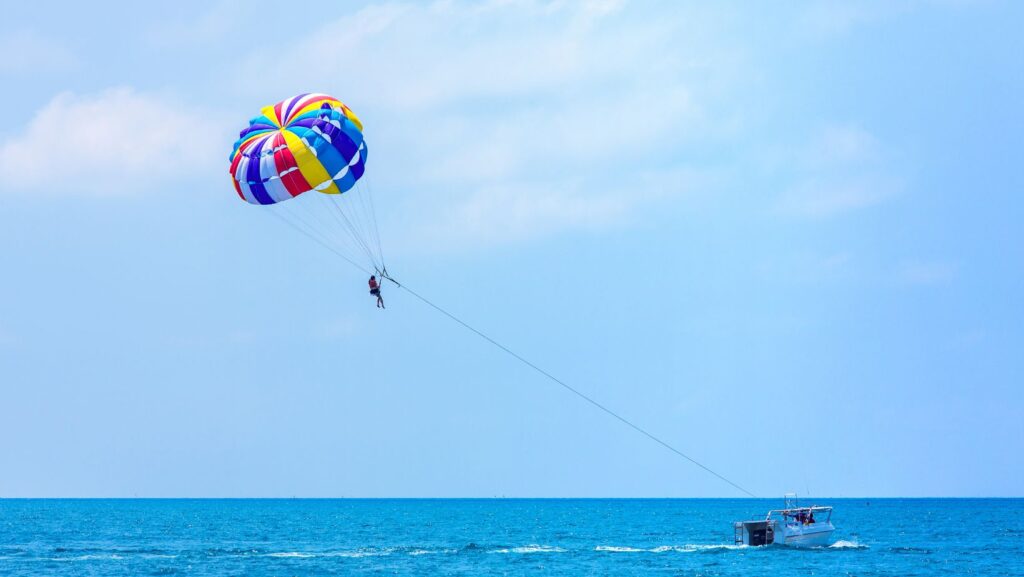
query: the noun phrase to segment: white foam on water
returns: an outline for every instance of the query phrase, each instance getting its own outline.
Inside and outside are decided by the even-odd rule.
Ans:
[[[506,554],[511,553],[521,554],[540,553],[559,553],[567,551],[559,547],[532,544],[530,545],[510,548],[497,549],[490,552],[495,553]]]
[[[686,545],[668,546],[662,546],[651,549],[648,551],[655,553],[674,552],[687,553],[711,551],[715,551],[738,550],[747,548],[747,545],[725,544],[684,544]]]
[[[556,553],[565,552],[565,549],[558,547],[539,545],[529,545],[525,546],[512,548],[511,552],[524,554],[529,553]]]
[[[409,551],[407,555],[416,556],[430,554],[447,554],[456,553],[459,551],[456,549],[442,549],[436,550],[414,549],[416,550]]]
[[[869,546],[857,543],[856,541],[839,540],[829,546],[829,548],[840,549],[865,549]]]
[[[387,556],[391,554],[391,550],[366,550],[362,551],[343,551],[326,554],[325,556],[348,558],[353,558],[376,557]]]
[[[724,550],[741,550],[749,547],[748,545],[738,544],[719,544],[715,545],[685,545],[683,548],[688,551],[701,551]]]
[[[101,554],[88,554],[84,555],[71,557],[58,557],[46,558],[46,560],[55,561],[85,561],[108,560],[123,560],[125,557],[115,554],[109,554],[105,555]]]
[[[266,554],[263,556],[279,558],[304,558],[327,557],[357,558],[370,557],[387,556],[391,554],[391,550],[359,550],[357,551],[338,551],[317,553],[303,552],[278,552]]]
[[[648,549],[642,549],[633,547],[604,545],[595,547],[594,551],[605,552],[628,553],[640,553],[644,552],[653,553],[660,553],[673,552],[688,553],[704,551],[729,550],[736,550],[746,548],[746,545],[712,544],[686,544],[684,545],[660,546]]]

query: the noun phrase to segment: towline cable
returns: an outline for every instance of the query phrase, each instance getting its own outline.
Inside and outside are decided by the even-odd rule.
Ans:
[[[757,498],[755,494],[701,463],[645,429],[639,426],[553,375],[532,362],[423,296],[391,277],[385,272],[377,271],[381,278],[389,280],[396,286],[448,318],[558,385],[678,456],[686,460],[750,497]],[[372,274],[369,270],[361,266],[312,232],[306,230],[278,214],[271,212],[286,224],[344,260],[357,269],[367,274]]]
[[[748,496],[756,498],[756,495],[734,482],[689,456],[663,440],[603,405],[577,389],[571,386],[476,328],[463,321],[458,317],[402,284],[386,276],[397,286],[427,305],[501,350],[548,379],[564,388],[595,407],[665,448],[735,488]]]

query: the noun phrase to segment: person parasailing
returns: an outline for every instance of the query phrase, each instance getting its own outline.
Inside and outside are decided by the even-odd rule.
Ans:
[[[377,308],[385,309],[381,294],[381,287],[376,279],[375,275],[371,275],[371,276],[368,282],[370,290],[369,289],[370,294],[376,297],[377,301]]]
[[[267,207],[266,211],[362,270],[377,273],[370,281],[370,291],[377,299],[377,308],[384,308],[378,278],[390,278],[385,268],[374,203],[370,190],[360,184],[365,182],[368,149],[363,134],[363,124],[350,108],[332,96],[320,93],[304,93],[263,108],[239,134],[231,153],[229,170],[235,191],[242,200],[252,205]]]

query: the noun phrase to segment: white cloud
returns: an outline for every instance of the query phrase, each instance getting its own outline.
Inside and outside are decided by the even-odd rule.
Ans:
[[[340,340],[346,340],[359,335],[359,327],[353,318],[335,318],[320,321],[314,328],[312,332],[318,337],[323,340],[331,341]]]
[[[989,337],[988,332],[981,328],[975,327],[955,334],[949,343],[952,348],[959,349],[968,349],[983,345]]]
[[[824,128],[816,140],[807,151],[808,160],[814,165],[824,167],[854,163],[862,164],[868,162],[877,160],[879,155],[879,143],[875,137],[858,126],[846,125],[844,126],[829,126]]]
[[[843,36],[861,27],[867,26],[910,11],[921,2],[914,0],[892,0],[884,2],[853,2],[838,0],[818,0],[808,4],[804,10],[796,19],[800,28],[815,37],[825,39]]]
[[[205,48],[222,44],[226,38],[232,38],[248,24],[254,24],[246,18],[259,17],[259,10],[246,13],[246,7],[252,8],[240,0],[223,0],[210,3],[207,11],[197,14],[190,11],[181,11],[178,18],[162,20],[150,28],[145,38],[158,48],[167,48],[179,51],[198,48]]]
[[[804,180],[785,192],[780,199],[780,209],[787,214],[812,218],[824,218],[871,206],[879,203],[896,192],[898,188],[896,184],[885,179],[874,179],[867,177],[837,176],[839,177],[813,178]]]
[[[796,29],[817,39],[824,40],[843,37],[858,30],[921,11],[934,11],[938,9],[953,9],[977,7],[986,3],[986,0],[889,0],[881,2],[852,2],[848,0],[813,0],[800,5],[802,9],[794,17]]]
[[[698,15],[626,13],[620,2],[556,2],[503,0],[479,3],[453,1],[377,4],[325,24],[283,52],[278,45],[255,50],[239,69],[238,82],[253,91],[291,86],[294,92],[315,89],[335,93],[356,110],[366,123],[375,185],[408,191],[405,203],[415,214],[413,227],[435,239],[460,239],[440,246],[527,241],[563,231],[614,227],[629,221],[637,209],[659,196],[656,188],[629,194],[616,191],[645,173],[676,170],[688,162],[658,154],[678,143],[695,143],[715,128],[704,105],[712,101],[707,92],[721,88],[713,58],[733,58],[728,48],[708,52],[705,39],[695,40],[702,28]]]
[[[255,55],[241,75],[244,80],[297,80],[304,84],[329,82],[354,103],[383,105],[390,109],[429,110],[438,105],[474,98],[516,98],[551,86],[569,86],[591,72],[587,65],[594,58],[604,57],[606,68],[621,68],[636,48],[625,44],[617,47],[591,32],[597,21],[614,11],[614,4],[602,3],[571,4],[522,0],[478,3],[444,1],[429,3],[389,3],[370,6],[350,15],[326,23],[290,49],[269,59],[263,54]]]
[[[698,117],[689,94],[683,86],[669,85],[654,89],[631,92],[611,98],[596,96],[573,105],[564,102],[517,108],[482,122],[478,119],[467,119],[456,114],[447,114],[438,119],[441,125],[431,133],[431,142],[419,151],[428,162],[421,176],[447,183],[483,183],[546,173],[559,176],[569,172],[582,174],[588,170],[614,170],[615,164],[627,169],[667,139],[680,137],[677,130]]]
[[[834,282],[844,282],[860,274],[863,264],[849,251],[826,253],[810,249],[802,252],[772,254],[758,264],[759,272],[767,279],[778,282],[808,283],[817,285]]]
[[[424,220],[420,229],[414,233],[418,245],[432,248],[479,247],[528,240],[571,229],[599,229],[618,223],[629,215],[633,202],[624,194],[603,194],[583,193],[578,187],[569,185],[550,189],[531,183],[511,184],[483,187],[447,205],[446,210],[435,212],[436,218]]]
[[[808,144],[785,161],[794,176],[794,183],[783,192],[778,201],[778,209],[785,214],[810,218],[826,218],[875,205],[900,192],[903,186],[902,179],[890,172],[886,155],[877,139],[858,126],[830,126],[825,128]]]
[[[18,341],[12,332],[7,331],[4,327],[0,326],[0,346],[8,346],[13,345]]]
[[[68,93],[58,95],[36,113],[22,134],[14,136],[0,143],[0,170],[4,175],[0,188],[4,191],[58,191],[62,194],[88,194],[111,195],[136,193],[160,183],[181,179],[210,168],[225,157],[223,136],[196,112],[156,95],[139,93],[129,88],[114,88],[98,94],[84,96]]]
[[[687,198],[694,205],[698,204],[702,189],[715,187],[716,175],[690,168],[675,168],[665,170],[640,172],[628,175],[628,181],[610,181],[599,187],[590,187],[586,179],[527,181],[504,179],[497,183],[472,187],[464,191],[434,196],[418,196],[411,199],[407,212],[418,216],[401,237],[390,239],[405,250],[450,251],[466,252],[503,244],[527,242],[567,232],[585,231],[594,232],[635,225],[646,211],[667,199]]]
[[[20,30],[4,36],[0,38],[0,54],[5,55],[0,60],[0,74],[21,73],[30,72],[34,74],[38,74],[44,71],[58,71],[65,70],[75,65],[77,59],[72,52],[53,38],[48,38],[34,31],[28,30]]]
[[[900,266],[896,274],[897,281],[901,284],[908,285],[932,285],[950,282],[955,276],[957,272],[957,266],[947,262],[908,262]]]
[[[202,334],[175,334],[163,335],[164,343],[170,346],[185,348],[212,348],[242,346],[246,346],[266,341],[270,338],[270,332],[265,330],[257,330],[245,328],[232,328],[216,332],[209,332]]]

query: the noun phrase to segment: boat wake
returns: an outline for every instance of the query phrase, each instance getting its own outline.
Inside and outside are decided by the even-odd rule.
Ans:
[[[870,548],[866,545],[861,544],[854,541],[843,540],[839,540],[834,543],[828,546],[828,548],[833,549],[865,549]]]
[[[345,558],[356,559],[372,557],[439,555],[478,554],[525,555],[538,554],[581,553],[588,550],[598,554],[630,554],[635,555],[673,553],[722,553],[732,551],[766,549],[739,544],[698,544],[664,545],[652,547],[638,547],[618,545],[601,545],[583,549],[568,549],[553,545],[533,544],[517,545],[495,544],[483,546],[471,543],[459,549],[455,548],[412,546],[326,550],[282,551],[251,549],[223,549],[207,550],[202,557],[263,557],[276,559],[282,562],[329,558]],[[189,553],[180,551],[67,549],[61,548],[53,552],[58,553],[44,558],[51,561],[84,562],[123,561],[133,559],[172,559]],[[847,550],[865,549],[869,547],[855,541],[841,540],[829,546],[812,548],[820,550]]]
[[[750,547],[743,545],[715,544],[687,544],[685,545],[661,546],[650,548],[640,548],[604,545],[595,547],[594,551],[600,552],[617,553],[661,553],[674,552],[683,553],[706,552],[718,552],[725,551],[746,549]]]
[[[518,554],[541,553],[562,553],[567,551],[559,547],[541,545],[537,545],[529,545],[517,547],[496,549],[488,552],[495,553],[505,554],[512,553]]]

